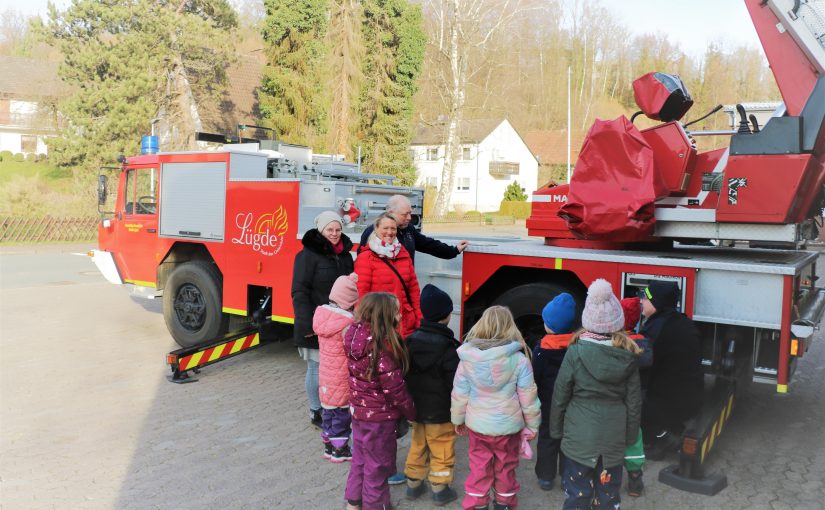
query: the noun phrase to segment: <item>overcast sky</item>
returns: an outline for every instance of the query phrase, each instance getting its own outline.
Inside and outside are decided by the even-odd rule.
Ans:
[[[742,45],[746,45],[758,48],[759,44],[743,0],[602,0],[601,4],[609,9],[627,26],[636,33],[665,33],[674,42],[680,45],[683,50],[694,57],[701,57],[708,43],[713,41],[721,43],[728,49]],[[28,15],[42,14],[46,12],[47,0],[0,0],[0,11],[14,9]],[[64,8],[71,2],[68,0],[52,0],[60,8]]]

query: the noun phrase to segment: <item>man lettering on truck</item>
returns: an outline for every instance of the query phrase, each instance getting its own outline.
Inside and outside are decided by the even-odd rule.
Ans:
[[[653,342],[653,363],[650,369],[650,377],[643,403],[642,418],[642,427],[647,458],[660,461],[666,454],[677,450],[685,421],[696,415],[701,407],[703,388],[703,376],[701,364],[701,340],[693,321],[676,309],[680,292],[676,282],[653,281],[641,294],[642,312],[646,319],[640,333]]]
[[[469,244],[466,240],[459,241],[456,246],[451,246],[422,234],[409,224],[412,219],[411,204],[408,198],[402,195],[394,195],[389,198],[386,208],[387,212],[397,220],[397,238],[409,253],[414,264],[416,250],[444,259],[451,259],[462,253]],[[368,239],[374,228],[372,224],[363,231],[360,242],[360,246],[366,246]]]

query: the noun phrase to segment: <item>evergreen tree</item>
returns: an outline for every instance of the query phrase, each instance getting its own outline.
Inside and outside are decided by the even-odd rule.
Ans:
[[[524,188],[519,185],[517,181],[514,181],[506,188],[503,197],[503,201],[508,202],[522,202],[527,200],[527,195]]]
[[[225,83],[225,69],[231,59],[229,30],[236,26],[236,15],[226,0],[74,0],[64,11],[59,11],[50,3],[48,21],[35,27],[46,42],[59,48],[64,57],[58,73],[73,92],[58,105],[69,124],[62,137],[50,140],[50,154],[58,165],[75,167],[87,176],[94,173],[100,164],[111,164],[119,153],[134,154],[139,150],[140,136],[148,133],[153,118],[161,116],[174,137],[164,148],[192,148],[195,127],[194,104],[217,102]]]
[[[324,63],[327,57],[327,45],[324,38],[328,28],[328,0],[264,0],[266,15],[263,25],[263,35],[265,42],[268,62],[265,69],[259,96],[260,109],[266,124],[276,130],[278,138],[293,143],[307,144],[318,150],[324,148],[323,136],[327,129],[326,85]]]
[[[415,172],[408,153],[412,127],[413,96],[417,90],[417,80],[421,71],[426,43],[420,8],[410,4],[405,0],[365,0],[363,4],[364,14],[364,39],[367,53],[363,68],[365,79],[362,89],[360,118],[361,122],[360,136],[365,146],[364,163],[371,171],[398,176],[401,184],[410,185],[415,181]]]

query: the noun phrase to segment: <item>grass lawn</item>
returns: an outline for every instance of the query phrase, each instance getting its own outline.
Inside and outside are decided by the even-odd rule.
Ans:
[[[19,179],[30,179],[35,178],[42,184],[44,184],[54,191],[66,190],[71,182],[72,174],[71,169],[61,169],[47,162],[32,162],[26,161],[20,162],[9,160],[0,161],[0,186],[4,185]]]

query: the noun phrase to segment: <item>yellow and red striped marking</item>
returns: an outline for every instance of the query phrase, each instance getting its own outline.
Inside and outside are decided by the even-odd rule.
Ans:
[[[707,453],[709,453],[713,446],[716,438],[721,435],[723,429],[731,414],[734,400],[734,395],[731,395],[728,400],[727,405],[724,406],[719,416],[708,435],[705,439],[702,444],[700,459],[700,463],[703,463]]]
[[[243,350],[259,345],[259,334],[255,333],[244,337],[183,357],[178,360],[178,365],[181,372],[195,368],[203,364],[209,363],[231,355]]]

